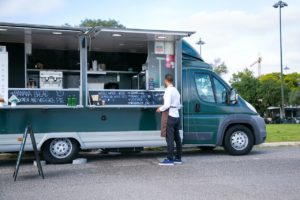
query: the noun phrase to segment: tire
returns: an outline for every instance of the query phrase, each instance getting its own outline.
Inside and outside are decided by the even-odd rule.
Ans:
[[[234,125],[227,130],[225,134],[224,143],[224,147],[226,151],[227,152],[231,155],[245,155],[249,153],[252,149],[254,144],[254,138],[253,133],[250,129],[243,125]]]
[[[199,146],[198,148],[202,150],[203,151],[212,151],[217,147],[213,146]]]
[[[77,157],[79,150],[79,146],[78,142],[73,139],[65,138],[55,138],[47,141],[45,143],[42,150],[43,156],[46,161],[50,163],[55,164],[70,163],[73,159]]]

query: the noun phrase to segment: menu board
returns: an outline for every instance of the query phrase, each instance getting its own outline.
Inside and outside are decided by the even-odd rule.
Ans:
[[[101,91],[89,91],[90,98],[93,95],[99,95],[99,101],[103,104],[102,102],[103,100],[105,105],[130,105],[141,106],[158,105],[162,105],[163,103],[163,98],[164,92],[162,91],[133,91],[127,90],[129,91],[108,90],[105,90]]]
[[[1,48],[0,53],[0,98],[3,98],[5,102],[3,103],[6,104],[8,103],[8,54],[5,50],[5,48]]]
[[[8,94],[10,98],[13,94],[14,95],[19,99],[19,101],[18,105],[67,105],[67,98],[76,96],[74,97],[78,100],[76,101],[79,102],[79,91],[77,90],[52,90],[32,89],[9,89]]]

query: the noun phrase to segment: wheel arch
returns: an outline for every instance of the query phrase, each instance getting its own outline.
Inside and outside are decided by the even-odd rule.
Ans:
[[[82,149],[84,146],[84,144],[81,139],[77,133],[48,133],[50,134],[45,134],[41,140],[38,144],[38,150],[42,150],[43,149],[45,144],[46,144],[46,142],[52,139],[59,138],[67,138],[73,140],[78,143],[80,149]]]
[[[253,135],[254,139],[254,144],[256,144],[258,143],[258,139],[259,129],[258,129],[256,121],[253,119],[252,115],[242,114],[239,114],[235,115],[230,115],[223,118],[219,124],[218,132],[217,137],[217,142],[216,142],[218,146],[223,146],[223,144],[226,132],[230,127],[237,125],[243,125],[250,129]]]

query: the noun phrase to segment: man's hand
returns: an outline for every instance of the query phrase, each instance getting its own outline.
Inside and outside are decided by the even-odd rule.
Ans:
[[[159,107],[158,109],[157,107],[156,112],[159,113],[161,112]]]

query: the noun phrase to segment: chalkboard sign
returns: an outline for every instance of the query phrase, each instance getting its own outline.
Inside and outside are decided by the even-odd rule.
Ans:
[[[15,182],[17,178],[20,165],[26,142],[27,136],[29,133],[31,141],[35,157],[38,169],[38,172],[40,176],[44,179],[44,176],[40,160],[39,152],[38,151],[36,142],[34,134],[31,128],[31,126],[27,126],[25,130],[25,133],[23,134],[22,141],[19,151],[18,158],[17,156],[16,166],[13,175],[14,180]]]
[[[105,105],[137,105],[135,106],[142,105],[140,106],[147,105],[145,106],[152,105],[162,105],[163,103],[163,96],[164,92],[162,91],[128,91],[107,90],[103,91],[89,91],[90,97],[92,96],[90,95],[99,95],[99,101],[105,101]]]
[[[52,90],[32,89],[9,89],[8,94],[9,98],[13,95],[14,95],[18,98],[20,102],[19,101],[18,105],[67,105],[67,97],[76,95],[74,96],[77,98],[77,102],[79,102],[79,91],[77,90]]]

